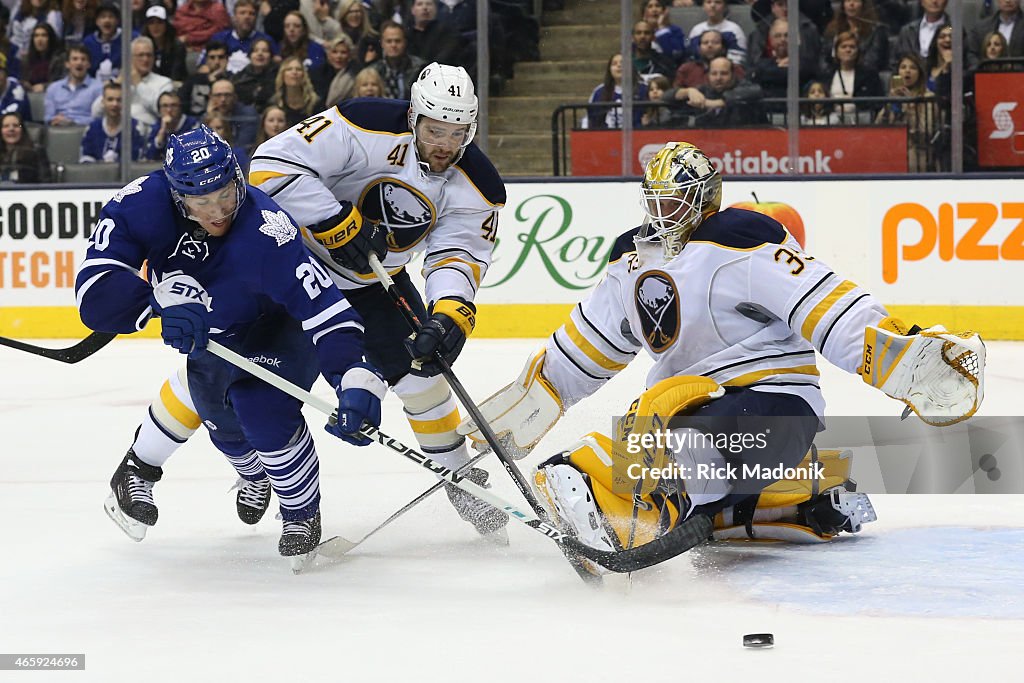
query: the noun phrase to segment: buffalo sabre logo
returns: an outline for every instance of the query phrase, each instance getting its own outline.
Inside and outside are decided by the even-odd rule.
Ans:
[[[437,217],[437,209],[422,192],[395,179],[383,178],[367,187],[359,201],[359,208],[365,219],[382,224],[388,231],[387,243],[390,250],[399,252],[407,250],[417,244],[433,226]]]
[[[643,334],[651,350],[656,353],[661,353],[671,346],[677,339],[681,320],[677,287],[671,277],[667,273],[655,270],[643,274],[637,281],[635,288],[636,305]]]

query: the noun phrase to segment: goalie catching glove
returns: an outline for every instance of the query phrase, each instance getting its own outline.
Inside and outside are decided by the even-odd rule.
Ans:
[[[984,372],[986,353],[985,346],[979,335],[969,332],[954,335],[941,326],[935,326],[922,330],[916,326],[910,329],[900,320],[890,317],[885,319],[876,327],[867,327],[865,334],[863,364],[860,370],[863,380],[893,398],[902,401],[925,422],[936,427],[957,423],[974,415],[984,399]]]
[[[431,377],[442,373],[441,364],[436,361],[436,354],[440,354],[449,366],[454,363],[463,348],[467,338],[472,332],[475,326],[476,309],[473,303],[454,298],[441,298],[432,305],[430,317],[415,335],[406,341],[406,346],[414,361],[410,371],[414,376]]]
[[[317,224],[311,228],[312,237],[329,250],[332,260],[343,267],[361,274],[368,274],[372,272],[369,262],[369,255],[374,254],[382,261],[387,254],[386,231],[380,224],[365,223],[359,211],[351,202],[341,201],[338,214]]]

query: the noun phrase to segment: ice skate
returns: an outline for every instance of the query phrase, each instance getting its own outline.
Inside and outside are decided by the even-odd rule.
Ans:
[[[269,476],[256,481],[250,481],[240,477],[231,490],[238,489],[236,497],[236,508],[239,519],[244,523],[250,525],[255,525],[261,520],[268,508],[270,503],[272,488]]]
[[[162,478],[162,468],[150,465],[139,459],[131,448],[111,478],[111,492],[104,504],[104,510],[108,516],[124,533],[137,542],[143,540],[149,527],[154,526],[158,518],[158,510],[155,504],[152,490],[155,483]]]
[[[282,556],[290,558],[293,573],[299,573],[310,564],[315,557],[317,548],[321,538],[321,516],[318,509],[314,517],[304,520],[283,520],[283,529],[279,544],[279,552]]]
[[[480,535],[486,539],[498,545],[508,545],[508,539],[506,527],[509,520],[508,515],[465,491],[447,482],[444,487],[451,503],[463,520],[472,524]],[[487,488],[488,472],[480,468],[472,468],[464,474],[464,478],[482,487]]]
[[[602,551],[615,551],[614,546],[603,524],[603,518],[583,473],[568,464],[541,464],[534,473],[535,485],[545,500],[553,521],[564,531],[576,537],[581,543]],[[580,557],[570,558],[579,573],[581,567],[590,574],[599,577],[607,572],[593,562]]]
[[[800,505],[798,509],[802,521],[820,536],[833,536],[843,531],[850,533],[858,533],[864,524],[878,520],[877,516],[867,494],[853,492],[841,486],[832,488]]]

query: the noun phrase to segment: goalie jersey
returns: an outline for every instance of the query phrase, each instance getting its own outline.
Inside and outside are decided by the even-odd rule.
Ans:
[[[680,254],[665,263],[660,245],[644,245],[639,254],[633,240],[639,228],[620,236],[612,253],[606,276],[588,298],[574,308],[568,321],[547,340],[543,373],[559,393],[566,408],[597,390],[644,349],[656,361],[646,381],[649,387],[666,378],[681,375],[707,376],[724,386],[750,386],[759,391],[797,394],[820,416],[824,411],[814,351],[848,372],[857,372],[862,356],[866,326],[877,324],[888,315],[882,305],[863,289],[833,272],[827,265],[806,254],[780,223],[769,217],[741,209],[726,209],[709,217],[698,227]]]
[[[261,144],[250,161],[250,180],[291,213],[302,226],[312,226],[337,214],[339,200],[351,201],[368,221],[383,222],[389,231],[387,256],[382,265],[392,274],[409,263],[417,252],[425,252],[423,270],[426,281],[426,298],[430,304],[443,297],[457,297],[472,302],[489,265],[497,231],[498,212],[505,203],[505,189],[499,175],[485,155],[471,143],[460,161],[442,173],[425,172],[417,161],[412,135],[408,126],[408,101],[353,99],[314,116]],[[335,264],[324,247],[303,230],[304,243],[318,256],[341,289],[352,289],[376,282],[375,275],[361,275]]]
[[[76,298],[82,320],[90,329],[128,334],[143,329],[153,313],[150,303],[153,287],[166,277],[182,273],[195,279],[206,291],[189,294],[210,309],[210,337],[231,348],[244,337],[250,326],[264,316],[284,312],[300,322],[317,353],[324,377],[337,387],[344,372],[363,357],[362,320],[298,238],[298,230],[288,215],[260,191],[249,188],[226,236],[210,237],[198,224],[184,218],[174,204],[164,171],[157,171],[132,181],[114,195],[101,211],[76,280]],[[149,283],[139,277],[139,270],[146,261]]]

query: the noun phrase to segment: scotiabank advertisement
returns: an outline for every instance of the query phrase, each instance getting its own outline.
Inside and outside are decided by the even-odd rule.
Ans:
[[[1024,73],[980,73],[976,75],[975,86],[978,137],[977,146],[980,166],[990,168],[1024,168]]]
[[[906,128],[902,127],[803,128],[799,136],[800,154],[797,164],[802,175],[906,173],[908,168]],[[790,164],[787,131],[780,129],[719,129],[715,130],[685,130],[685,139],[703,150],[722,173],[728,176],[785,174]],[[616,130],[575,130],[570,133],[571,153],[571,176],[615,176],[621,174],[621,132]],[[640,130],[633,133],[634,156],[632,174],[641,176],[643,166],[665,143],[680,138],[679,130]]]
[[[993,339],[1024,339],[1024,179],[840,181],[818,180],[737,180],[725,179],[723,207],[736,206],[767,213],[786,225],[810,254],[830,265],[837,273],[865,287],[896,314],[922,324],[940,322],[952,328],[976,330]],[[476,302],[481,305],[480,336],[531,337],[547,335],[561,323],[568,309],[601,280],[615,237],[643,222],[637,181],[600,181],[596,182],[508,183],[508,202],[500,215],[498,236],[491,264]],[[0,193],[0,335],[11,337],[75,337],[83,333],[74,305],[74,279],[99,209],[115,190],[19,190]]]

